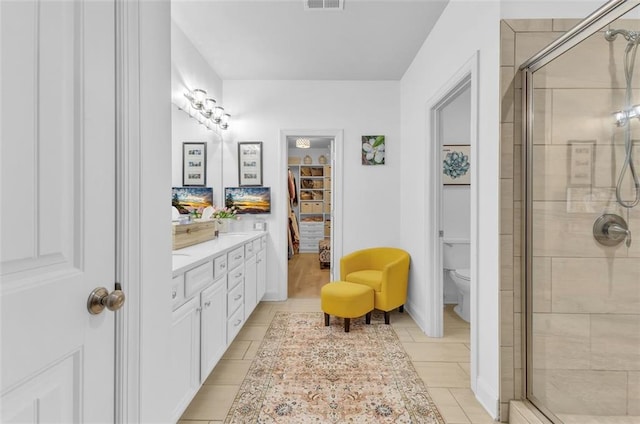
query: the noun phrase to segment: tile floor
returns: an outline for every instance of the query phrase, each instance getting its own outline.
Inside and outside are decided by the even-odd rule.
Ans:
[[[408,314],[392,313],[391,323],[401,340],[407,353],[412,357],[415,368],[426,384],[431,395],[447,424],[490,424],[495,423],[476,400],[469,387],[469,363],[470,359],[469,334],[469,324],[460,319],[453,311],[452,307],[446,307],[445,312],[445,337],[439,339],[426,337]],[[290,299],[284,302],[261,302],[211,374],[181,418],[178,424],[215,424],[223,422],[271,321],[276,311],[320,311],[320,302],[318,298],[312,299]]]

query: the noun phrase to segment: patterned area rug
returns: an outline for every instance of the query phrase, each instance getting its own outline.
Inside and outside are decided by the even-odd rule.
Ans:
[[[319,312],[308,313],[278,312],[273,320],[224,423],[384,423],[445,424],[392,327],[383,323],[382,316],[374,314],[371,325],[364,325],[364,319],[352,319],[350,333],[343,332],[343,321],[331,316],[331,325],[325,328],[323,314]]]

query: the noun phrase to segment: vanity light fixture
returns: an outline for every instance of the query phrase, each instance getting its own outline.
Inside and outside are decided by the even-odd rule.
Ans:
[[[207,94],[205,90],[199,89],[195,89],[191,91],[186,93],[185,92],[185,97],[190,100],[192,107],[197,110],[202,110],[204,102]]]
[[[195,119],[201,124],[205,125],[209,130],[215,130],[216,124],[220,129],[224,130],[228,129],[229,125],[230,115],[224,113],[224,108],[216,104],[216,100],[207,97],[207,92],[202,89],[194,89],[183,94],[189,101],[189,107],[185,108],[178,106],[178,108],[186,112],[191,117]],[[195,109],[196,113],[192,113]]]
[[[229,125],[230,115],[225,113],[222,117],[219,125],[221,129],[225,130],[227,129]]]
[[[213,114],[213,111],[216,105],[216,101],[211,98],[207,98],[204,100],[202,114],[205,118],[210,119]]]
[[[310,148],[310,140],[305,138],[299,138],[297,139],[296,140],[296,147],[299,148]]]
[[[221,106],[216,106],[214,109],[213,114],[213,118],[214,123],[219,124],[220,124],[221,121],[224,114],[224,108]]]

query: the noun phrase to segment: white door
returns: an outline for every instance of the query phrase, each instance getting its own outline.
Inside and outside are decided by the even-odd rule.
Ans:
[[[106,310],[98,315],[89,315],[86,301],[93,288],[104,286],[110,291],[114,288],[115,232],[115,147],[114,1],[21,0],[0,2],[1,78],[1,278],[0,282],[1,308],[1,422],[100,422],[113,423],[114,416],[114,313]]]

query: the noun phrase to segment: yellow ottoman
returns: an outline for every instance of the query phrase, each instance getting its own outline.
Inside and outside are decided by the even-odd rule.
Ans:
[[[328,283],[321,288],[321,308],[324,312],[325,326],[329,326],[329,320],[330,314],[344,319],[344,331],[349,333],[350,319],[365,315],[366,324],[370,324],[371,318],[371,313],[374,308],[374,290],[370,287],[365,285],[339,281]]]

